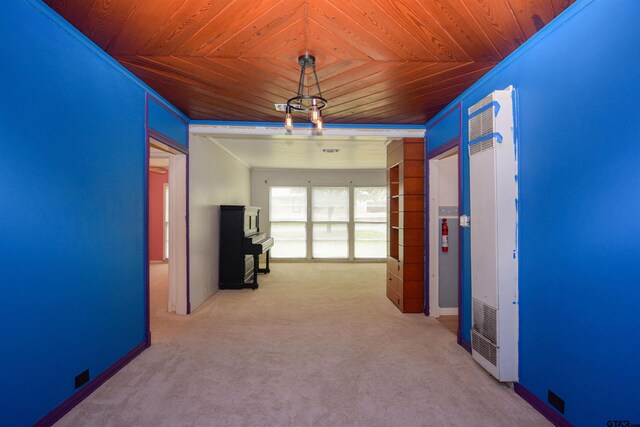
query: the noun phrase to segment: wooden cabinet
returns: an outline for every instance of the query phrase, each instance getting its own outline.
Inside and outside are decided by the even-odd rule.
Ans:
[[[403,313],[423,313],[424,291],[424,165],[424,139],[407,138],[390,143],[387,148],[388,231],[387,284],[387,296]]]

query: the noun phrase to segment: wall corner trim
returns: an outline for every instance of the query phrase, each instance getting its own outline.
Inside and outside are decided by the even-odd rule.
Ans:
[[[146,338],[143,342],[137,345],[130,351],[74,394],[58,406],[52,411],[32,425],[35,427],[46,427],[51,426],[63,417],[67,413],[92,393],[105,382],[137,356],[149,346],[149,342]]]
[[[573,427],[573,425],[564,417],[550,407],[543,401],[536,396],[530,391],[519,383],[514,383],[514,391],[539,412],[557,427]]]

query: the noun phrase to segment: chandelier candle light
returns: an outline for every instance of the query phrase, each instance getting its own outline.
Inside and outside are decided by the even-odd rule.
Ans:
[[[296,96],[287,101],[285,121],[285,129],[290,133],[293,129],[292,110],[308,113],[310,121],[315,124],[317,132],[321,132],[323,127],[323,120],[321,111],[328,106],[327,100],[323,98],[315,68],[315,57],[309,54],[304,54],[297,59],[301,69],[298,89]],[[306,71],[309,66],[312,69],[315,80],[315,85],[317,89],[317,95],[310,95],[311,81],[311,76],[309,79],[309,88],[306,95],[304,94]]]

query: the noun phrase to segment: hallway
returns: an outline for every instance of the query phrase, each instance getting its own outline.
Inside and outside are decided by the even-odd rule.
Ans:
[[[117,426],[145,426],[328,425],[407,426],[476,425],[480,426],[549,425],[545,418],[507,387],[498,383],[473,361],[468,353],[455,343],[455,336],[435,319],[400,313],[385,296],[385,264],[273,263],[271,274],[259,276],[259,290],[219,291],[189,317],[166,314],[166,296],[160,295],[163,286],[152,285],[152,345],[56,424],[60,426],[112,425]],[[159,272],[163,265],[153,265],[151,279],[163,276]]]

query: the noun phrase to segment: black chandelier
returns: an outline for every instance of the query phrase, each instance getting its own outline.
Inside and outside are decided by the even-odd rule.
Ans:
[[[293,129],[292,110],[308,113],[310,121],[315,125],[318,132],[322,131],[323,126],[323,122],[321,110],[327,107],[328,104],[325,98],[323,98],[315,68],[315,57],[309,54],[304,54],[297,59],[301,69],[298,89],[296,96],[288,100],[286,105],[285,128],[290,133]],[[307,95],[304,94],[306,71],[309,66],[312,69],[315,80],[315,85],[317,89],[317,95],[310,94],[310,89],[307,90]],[[308,87],[311,88],[311,76]]]

